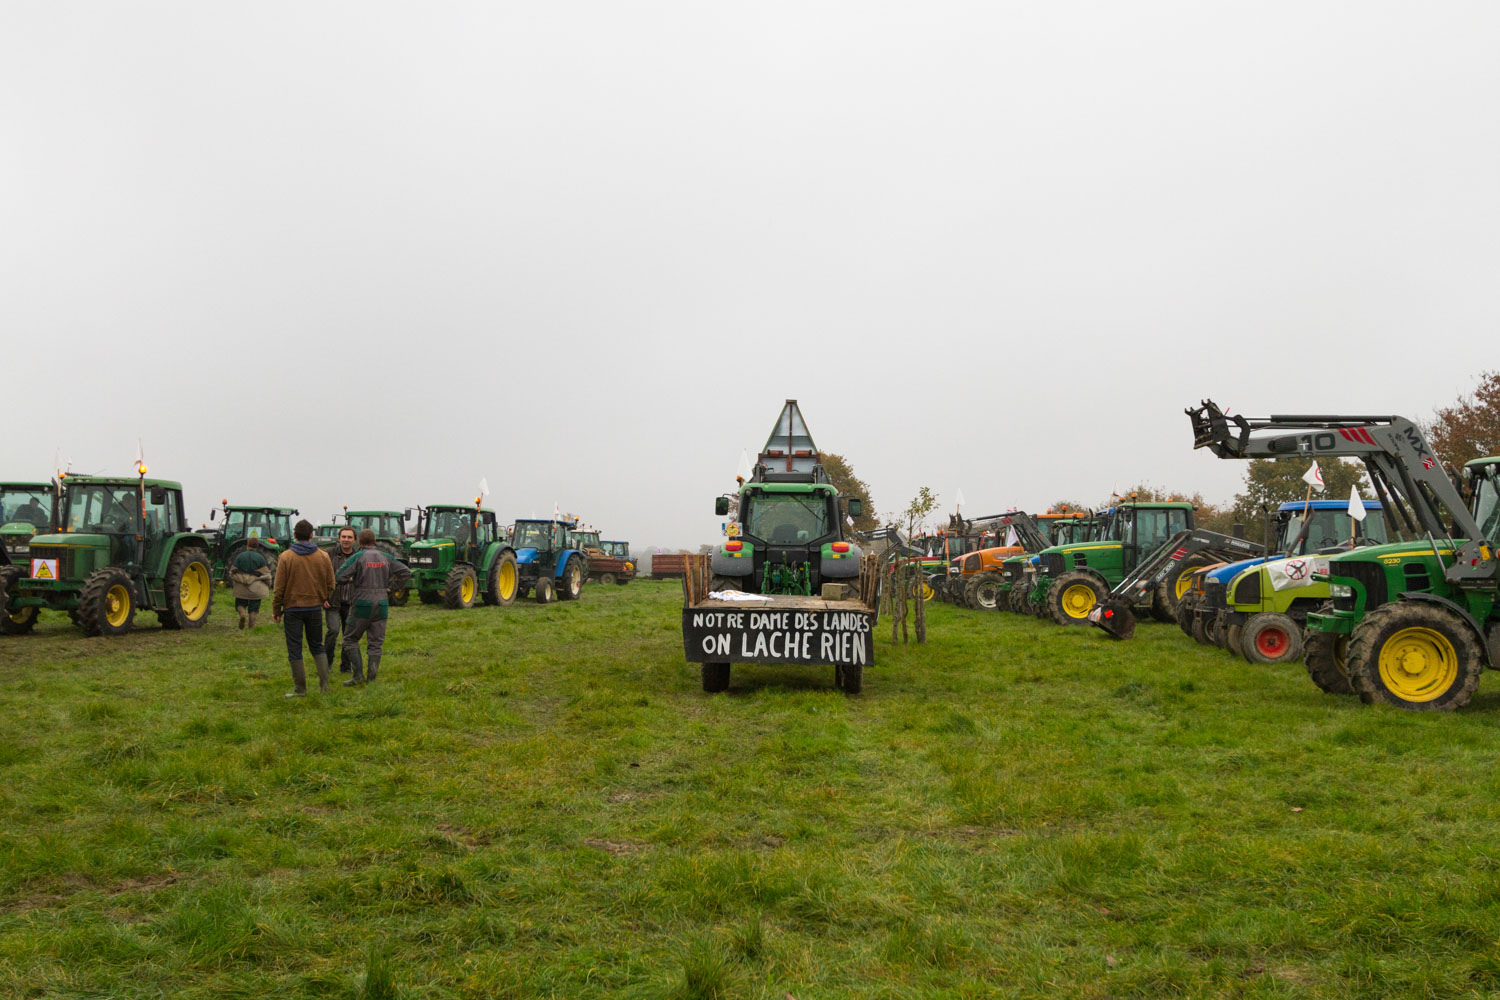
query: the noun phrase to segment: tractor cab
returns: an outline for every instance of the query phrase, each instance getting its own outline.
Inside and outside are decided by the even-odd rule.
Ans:
[[[1500,457],[1487,457],[1470,461],[1464,466],[1463,473],[1466,483],[1473,518],[1492,547],[1500,545]]]
[[[210,511],[210,519],[222,522],[212,544],[216,578],[222,581],[227,579],[228,567],[246,548],[251,538],[258,539],[266,558],[274,563],[282,550],[292,543],[292,518],[300,514],[296,508],[231,504],[224,498],[220,507]]]
[[[841,498],[836,487],[830,483],[796,401],[787,400],[753,469],[751,479],[740,483],[735,518],[725,525],[726,540],[710,555],[711,588],[765,594],[808,595],[819,593],[823,583],[858,581],[862,552],[846,533],[845,510],[851,520],[862,515],[861,498]],[[720,496],[715,503],[715,515],[722,517],[730,513],[730,496]]]
[[[572,546],[592,556],[603,556],[607,555],[597,530],[569,527],[568,534]]]
[[[50,533],[56,526],[56,492],[52,484],[28,482],[0,483],[0,553],[0,565],[9,564],[25,568],[29,563],[29,545],[33,535]]]
[[[607,556],[619,559],[630,559],[630,554],[629,544],[627,541],[611,540],[605,540],[600,542],[601,547]]]

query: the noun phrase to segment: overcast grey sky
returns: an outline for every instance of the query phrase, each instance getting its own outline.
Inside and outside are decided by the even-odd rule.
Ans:
[[[141,435],[153,473],[183,480],[195,520],[218,498],[297,505],[316,521],[351,506],[464,501],[484,475],[504,521],[562,506],[635,543],[695,545],[716,533],[710,499],[730,486],[740,452],[760,446],[786,396],[799,398],[818,444],[848,457],[886,512],[927,484],[976,513],[1058,499],[1099,500],[1136,479],[1228,499],[1243,469],[1192,450],[1183,408],[1207,394],[1243,412],[1390,411],[1426,416],[1495,364],[1500,222],[1500,6],[1492,3],[1130,3],[614,2],[603,3],[10,3],[0,6],[0,327],[8,393],[0,476],[46,476],[57,448],[80,471],[126,471]]]

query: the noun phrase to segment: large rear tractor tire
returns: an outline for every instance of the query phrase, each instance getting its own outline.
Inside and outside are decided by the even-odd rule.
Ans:
[[[170,560],[163,582],[164,598],[167,605],[156,613],[163,629],[175,630],[200,628],[206,623],[212,610],[213,592],[213,577],[209,556],[203,551],[193,548],[184,548],[177,551]]]
[[[707,693],[719,693],[728,690],[731,664],[727,663],[702,663],[701,668],[701,682],[703,691]]]
[[[551,577],[544,576],[537,578],[534,589],[534,599],[536,603],[545,605],[555,602],[555,589]]]
[[[1047,612],[1055,623],[1061,625],[1086,625],[1088,613],[1108,595],[1108,590],[1098,578],[1086,571],[1074,570],[1060,575],[1048,589],[1046,599]]]
[[[485,603],[490,605],[507,606],[513,605],[520,595],[520,576],[514,553],[509,551],[501,551],[491,568],[489,584],[485,597]]]
[[[472,607],[478,595],[478,579],[474,568],[467,564],[458,564],[451,569],[448,575],[443,593],[443,603],[449,610],[464,609]]]
[[[1304,651],[1304,664],[1310,679],[1322,692],[1338,695],[1354,695],[1355,691],[1348,675],[1347,655],[1349,640],[1346,636],[1317,631],[1309,631],[1306,636]]]
[[[1000,594],[1000,586],[1002,579],[997,573],[985,572],[979,574],[967,584],[964,595],[965,603],[971,608],[978,610],[994,610],[997,606]]]
[[[1244,627],[1242,653],[1251,663],[1268,664],[1294,662],[1303,655],[1304,647],[1301,625],[1285,614],[1269,612],[1252,615]]]
[[[1373,609],[1356,625],[1349,643],[1349,667],[1352,684],[1364,703],[1386,702],[1411,711],[1453,711],[1467,704],[1478,684],[1483,665],[1479,642],[1463,619],[1440,605],[1410,600],[1398,600]]]
[[[1198,593],[1190,591],[1182,596],[1177,608],[1177,622],[1181,631],[1188,636],[1193,637],[1193,627],[1198,599]]]
[[[79,624],[86,636],[122,636],[131,630],[136,609],[136,598],[129,578],[123,569],[107,567],[90,574],[80,593]]]
[[[580,560],[575,556],[568,561],[558,586],[558,595],[561,600],[566,601],[577,600],[581,595],[584,583],[584,572]]]
[[[862,665],[835,665],[835,685],[845,693],[851,695],[859,694],[862,689]]]
[[[1184,596],[1190,593],[1195,572],[1211,562],[1206,557],[1194,556],[1185,560],[1164,580],[1158,586],[1152,596],[1152,616],[1162,622],[1178,622],[1178,610]]]

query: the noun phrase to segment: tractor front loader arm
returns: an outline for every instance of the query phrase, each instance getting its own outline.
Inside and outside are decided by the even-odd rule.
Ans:
[[[1240,537],[1227,535],[1201,528],[1194,528],[1177,533],[1145,559],[1112,590],[1109,596],[1090,612],[1088,620],[1114,638],[1127,639],[1133,636],[1136,624],[1133,607],[1146,599],[1190,558],[1201,553],[1208,553],[1214,561],[1227,562],[1257,557],[1265,553],[1264,545]]]
[[[1443,465],[1433,453],[1415,423],[1400,415],[1274,415],[1267,418],[1232,417],[1207,399],[1199,407],[1186,410],[1193,426],[1195,448],[1208,448],[1222,459],[1351,457],[1362,460],[1383,506],[1390,525],[1400,530],[1404,524],[1409,539],[1447,537],[1466,538],[1445,575],[1456,584],[1493,580],[1498,565],[1495,555]]]

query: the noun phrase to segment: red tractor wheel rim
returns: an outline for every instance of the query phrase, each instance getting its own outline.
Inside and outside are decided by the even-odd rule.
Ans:
[[[1257,635],[1255,641],[1258,652],[1265,656],[1275,658],[1283,654],[1289,645],[1288,637],[1281,628],[1272,627],[1263,630]]]

